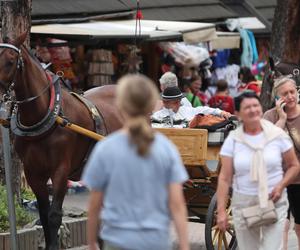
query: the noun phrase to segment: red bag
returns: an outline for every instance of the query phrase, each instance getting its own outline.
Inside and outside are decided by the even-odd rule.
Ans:
[[[220,128],[226,127],[227,125],[232,123],[231,121],[224,118],[213,115],[208,115],[198,114],[191,120],[189,124],[189,128],[199,128],[206,129],[211,132],[214,131],[215,131]]]

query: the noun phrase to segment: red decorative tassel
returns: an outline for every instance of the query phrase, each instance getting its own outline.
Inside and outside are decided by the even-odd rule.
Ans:
[[[141,20],[139,19],[143,19],[142,11],[141,10],[137,10],[136,17],[136,19]]]

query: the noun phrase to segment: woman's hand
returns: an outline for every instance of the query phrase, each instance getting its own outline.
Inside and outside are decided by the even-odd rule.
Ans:
[[[276,101],[276,110],[278,114],[279,118],[279,120],[281,120],[285,122],[287,119],[287,115],[285,111],[284,110],[285,102],[283,98],[282,97],[277,100]]]
[[[231,113],[224,111],[222,111],[220,115],[222,117],[226,119],[230,118],[232,115]]]
[[[270,199],[275,203],[281,198],[282,192],[284,188],[281,184],[279,184],[275,186],[270,195]]]
[[[229,226],[228,220],[228,216],[225,210],[223,211],[218,211],[217,218],[217,224],[218,228],[222,231],[226,231],[226,230]]]

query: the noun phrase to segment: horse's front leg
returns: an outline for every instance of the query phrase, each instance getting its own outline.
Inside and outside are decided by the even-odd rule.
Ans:
[[[35,195],[37,200],[40,219],[43,228],[45,239],[46,249],[50,242],[50,232],[48,222],[48,214],[50,209],[49,194],[47,186],[48,177],[43,176],[39,175],[36,175],[36,173],[26,173],[26,170],[25,172],[26,178],[28,183]]]
[[[67,189],[67,172],[65,166],[66,167],[65,163],[60,165],[52,178],[53,192],[53,196],[51,206],[48,215],[48,222],[50,233],[50,241],[49,250],[59,250],[58,231],[62,222],[62,206],[63,202]]]

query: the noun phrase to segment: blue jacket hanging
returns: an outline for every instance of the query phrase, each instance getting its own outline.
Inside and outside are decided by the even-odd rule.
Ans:
[[[242,45],[243,49],[241,57],[241,66],[245,66],[251,69],[252,65],[253,57],[253,53],[251,44],[250,39],[248,35],[248,32],[244,29],[239,29],[240,35],[242,39]]]
[[[247,31],[249,38],[252,49],[253,54],[252,63],[253,64],[255,64],[257,62],[258,58],[258,54],[255,38],[253,32],[249,30],[247,30]]]

